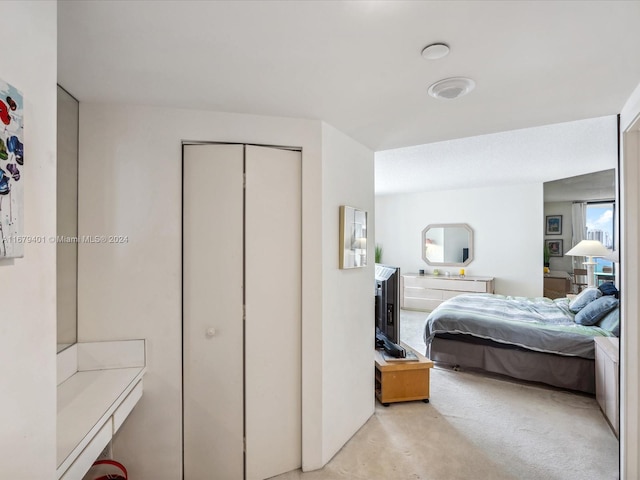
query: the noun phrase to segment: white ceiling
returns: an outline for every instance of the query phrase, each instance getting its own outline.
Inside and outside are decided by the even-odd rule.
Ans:
[[[614,169],[606,170],[552,181],[544,184],[544,202],[590,201],[615,200],[616,174]]]
[[[385,150],[616,114],[640,80],[638,49],[640,42],[640,1],[167,1],[64,1],[59,1],[58,58],[60,84],[82,101],[132,103],[323,120],[375,151]],[[478,86],[470,95],[449,102],[427,96],[429,84],[450,76],[470,76]],[[451,46],[451,55],[437,61],[424,61],[419,52],[431,42],[445,42]]]
[[[384,151],[376,153],[375,190],[377,195],[440,190],[452,190],[473,187],[489,187],[525,183],[539,183],[617,167],[617,120],[615,116],[597,118],[465,138]]]

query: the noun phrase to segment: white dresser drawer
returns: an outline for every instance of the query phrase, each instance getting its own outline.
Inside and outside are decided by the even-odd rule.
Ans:
[[[458,283],[446,277],[442,278],[431,276],[423,276],[421,277],[405,277],[405,287],[414,287],[434,289],[444,290],[454,288],[454,284]]]
[[[428,289],[424,288],[409,287],[405,289],[405,297],[410,298],[417,298],[435,300],[443,300],[443,291],[441,290]]]
[[[410,310],[431,311],[441,304],[442,300],[423,299],[417,298],[408,298],[404,297],[404,308]]]
[[[412,287],[426,288],[425,278],[424,276],[402,276],[402,279],[404,283],[404,288]]]
[[[466,294],[470,292],[452,291],[443,291],[443,300],[447,300],[451,298],[455,297],[462,294]]]
[[[459,282],[454,280],[451,280],[447,278],[425,278],[425,286],[428,288],[444,290],[457,289]]]
[[[488,291],[489,287],[487,282],[475,281],[457,281],[456,284],[455,289],[462,292],[479,293],[492,293]]]

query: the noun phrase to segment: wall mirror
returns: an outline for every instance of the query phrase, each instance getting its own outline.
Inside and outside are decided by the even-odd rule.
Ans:
[[[78,126],[79,104],[77,100],[58,85],[57,103],[57,235],[67,237],[71,239],[77,238],[78,223]],[[77,242],[57,242],[56,246],[57,294],[57,348],[58,352],[77,341]]]
[[[609,249],[617,249],[616,244],[619,237],[619,210],[616,205],[616,169],[604,170],[551,181],[544,183],[544,215],[545,223],[543,229],[545,244],[552,243],[561,245],[559,249],[545,252],[544,261],[553,272],[566,272],[572,275],[575,268],[583,269],[584,258],[565,255],[569,250],[583,239],[595,239],[600,241]],[[596,258],[596,276],[599,280],[611,279],[602,272],[603,267],[614,268],[613,263],[604,258]],[[550,217],[562,217],[562,222],[557,230],[549,232],[545,220]]]
[[[469,225],[465,224],[429,224],[422,232],[422,256],[424,261],[428,264],[434,266],[467,266],[473,259],[473,231]]]
[[[340,242],[339,267],[343,269],[363,267],[367,266],[367,212],[350,206],[340,206],[340,228],[339,226]]]

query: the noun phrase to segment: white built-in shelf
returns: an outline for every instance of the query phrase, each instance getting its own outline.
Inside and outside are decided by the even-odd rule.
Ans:
[[[57,424],[57,479],[70,480],[77,480],[82,478],[122,424],[142,395],[143,388],[142,379],[146,369],[144,339],[123,341],[78,343],[58,353]]]

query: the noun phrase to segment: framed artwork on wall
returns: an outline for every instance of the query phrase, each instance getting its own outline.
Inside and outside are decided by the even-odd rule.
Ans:
[[[345,206],[340,206],[340,220],[339,237],[340,241],[339,254],[339,269],[346,269],[364,267],[367,265],[367,212],[353,207]]]
[[[555,240],[545,240],[545,242],[549,250],[551,258],[552,257],[562,257],[563,255],[563,240],[557,240],[553,239]]]
[[[562,235],[562,215],[552,215],[550,216],[546,216],[546,229],[545,233],[548,235]]]
[[[24,202],[23,198],[24,176],[23,166],[24,162],[23,131],[23,94],[13,86],[0,79],[0,143],[0,258],[15,258],[23,256],[25,239],[23,233]],[[33,242],[43,240],[38,237],[34,237]]]

